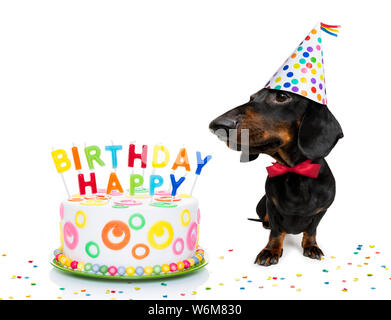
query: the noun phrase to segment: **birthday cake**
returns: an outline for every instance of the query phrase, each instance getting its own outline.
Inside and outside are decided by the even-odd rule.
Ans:
[[[198,207],[198,201],[193,197],[179,196],[168,202],[163,195],[151,202],[148,195],[140,193],[134,199],[121,195],[108,196],[99,194],[95,197],[76,197],[63,201],[60,206],[61,226],[61,248],[55,252],[56,260],[65,266],[83,271],[114,275],[138,275],[164,273],[186,269],[202,261],[203,257],[202,249],[197,252],[200,211]]]
[[[200,212],[197,199],[189,194],[176,194],[179,183],[171,173],[172,191],[154,190],[163,184],[163,178],[155,174],[150,176],[150,184],[148,189],[143,187],[143,176],[132,174],[130,178],[131,183],[129,192],[124,192],[115,173],[112,172],[107,189],[97,189],[93,178],[89,184],[93,193],[86,195],[85,191],[86,183],[79,173],[80,194],[75,195],[63,201],[60,206],[60,248],[54,251],[54,263],[63,268],[86,274],[94,274],[117,277],[157,275],[181,272],[204,263],[204,251],[198,247]],[[202,163],[203,167],[207,160]]]

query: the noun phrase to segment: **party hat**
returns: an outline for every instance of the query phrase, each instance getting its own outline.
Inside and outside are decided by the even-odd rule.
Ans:
[[[318,23],[310,32],[267,83],[264,87],[272,89],[288,91],[301,95],[319,103],[326,105],[327,103],[325,82],[322,43],[321,30],[330,35],[337,36],[339,26],[335,25],[327,25],[323,23]]]

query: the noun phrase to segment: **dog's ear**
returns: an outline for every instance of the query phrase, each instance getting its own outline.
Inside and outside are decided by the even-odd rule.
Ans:
[[[342,128],[336,119],[329,110],[326,105],[322,105],[314,102],[310,104],[305,112],[300,125],[298,133],[298,146],[300,150],[308,159],[312,160],[326,157],[343,135]]]
[[[240,162],[242,162],[243,163],[252,161],[258,158],[259,154],[251,154],[243,153],[242,151],[240,158]]]

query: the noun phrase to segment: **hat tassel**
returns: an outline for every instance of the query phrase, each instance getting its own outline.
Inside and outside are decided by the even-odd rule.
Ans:
[[[322,30],[328,34],[329,34],[336,37],[338,36],[339,30],[336,29],[342,27],[339,25],[329,25],[322,23],[321,24],[321,30]]]

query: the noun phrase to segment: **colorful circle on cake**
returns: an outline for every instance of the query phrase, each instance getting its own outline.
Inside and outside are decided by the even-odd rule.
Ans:
[[[128,206],[141,205],[142,203],[142,202],[131,199],[125,199],[121,200],[113,203],[116,205],[124,205]]]
[[[73,269],[77,269],[78,263],[79,262],[75,260],[71,262],[70,267]]]
[[[79,262],[77,266],[77,268],[80,272],[81,271],[84,269],[84,262]]]
[[[90,263],[86,263],[84,267],[84,270],[87,271],[87,272],[92,270],[92,264]]]
[[[102,231],[102,240],[106,247],[113,250],[119,250],[123,248],[129,243],[130,239],[130,230],[128,226],[123,222],[118,220],[114,220],[109,222],[104,226],[104,227]],[[109,238],[109,233],[112,232],[113,236],[117,238],[123,237],[121,238],[123,238],[120,242],[116,243],[112,242]]]
[[[135,268],[130,266],[131,267],[126,268],[126,274],[130,276],[132,276],[135,272],[136,271]]]
[[[182,226],[186,226],[190,224],[191,218],[190,213],[188,209],[184,209],[181,213],[180,219],[181,221]],[[186,218],[183,217],[187,216],[186,217]]]
[[[83,198],[79,197],[73,197],[69,199],[68,200],[68,201],[73,202],[80,202],[84,200]]]
[[[163,264],[161,267],[161,271],[165,273],[168,273],[170,270],[170,266],[166,264]]]
[[[155,265],[153,268],[153,272],[156,274],[160,274],[162,270],[161,266],[159,265]]]
[[[108,269],[108,273],[113,276],[117,273],[117,268],[114,266],[110,266]]]
[[[89,257],[90,256],[92,258],[96,258],[98,257],[100,253],[100,249],[98,244],[92,241],[91,241],[87,243],[85,247],[85,250]],[[91,252],[91,247],[95,247],[94,248],[95,253]]]
[[[152,226],[148,232],[148,241],[151,246],[156,249],[163,249],[169,246],[171,243],[173,239],[174,233],[173,228],[169,222],[165,221],[158,221]],[[167,231],[168,235],[167,240],[161,243],[157,243],[155,239],[155,237],[161,238],[162,237],[166,234]]]
[[[122,209],[129,208],[129,206],[121,204],[116,204],[111,207],[113,208]]]
[[[100,270],[100,266],[98,264],[94,264],[93,266],[92,264],[92,270],[94,273],[98,273]]]
[[[67,222],[66,224],[65,222],[63,233],[64,231],[64,241],[67,247],[72,250],[76,248],[78,244],[79,240],[79,237],[78,232],[76,228],[71,222]],[[70,238],[73,240],[69,241],[69,239]]]
[[[168,266],[170,266],[170,271],[174,272],[177,271],[177,264],[176,263],[172,263]]]
[[[180,271],[184,269],[185,267],[184,263],[181,261],[177,263],[178,270],[180,270]]]
[[[76,212],[75,219],[75,224],[80,228],[84,228],[86,226],[87,222],[87,216],[84,211],[79,210],[79,211]],[[80,215],[83,219],[82,223],[80,223]]]
[[[132,198],[139,199],[145,199],[150,198],[150,195],[148,194],[136,194],[132,196],[134,197]]]
[[[125,267],[121,266],[119,267],[118,267],[117,272],[119,275],[123,275],[127,272],[126,271]]]
[[[150,252],[150,250],[148,246],[144,244],[140,243],[138,244],[136,244],[132,249],[132,256],[137,259],[140,260],[141,260],[148,256]],[[141,255],[136,252],[137,248],[138,249],[141,248],[145,251]]]
[[[172,246],[172,251],[173,249],[174,254],[179,255],[183,253],[184,249],[184,240],[181,238],[177,238],[174,242]],[[178,244],[180,245],[180,249],[178,249]]]
[[[142,276],[144,273],[144,268],[140,266],[138,266],[135,271],[137,275]]]
[[[107,200],[97,199],[86,199],[88,200],[84,200],[79,203],[82,205],[90,206],[105,205],[107,202]]]
[[[166,190],[156,190],[154,194],[158,196],[170,196],[171,192],[170,194],[170,191]]]
[[[145,274],[150,275],[153,273],[153,268],[150,266],[146,266],[144,269]]]
[[[145,219],[142,214],[138,213],[136,213],[131,216],[130,215],[129,221],[129,225],[132,229],[137,230],[139,230],[143,228],[145,224]],[[133,220],[135,219],[140,221],[139,222],[138,224],[134,224]]]
[[[134,192],[137,193],[148,193],[149,190],[146,188],[142,188],[138,187],[140,188],[135,188]]]
[[[100,266],[99,270],[102,274],[106,274],[108,270],[108,267],[105,265],[101,265],[103,266]]]
[[[149,204],[151,206],[163,208],[170,208],[177,207],[177,204],[168,202],[153,202]]]
[[[155,199],[156,201],[165,202],[176,202],[181,201],[181,199],[176,197],[168,196],[159,196],[161,197],[156,197]]]
[[[194,250],[197,241],[198,227],[196,223],[194,221],[189,228],[186,239],[187,246],[189,250]]]

